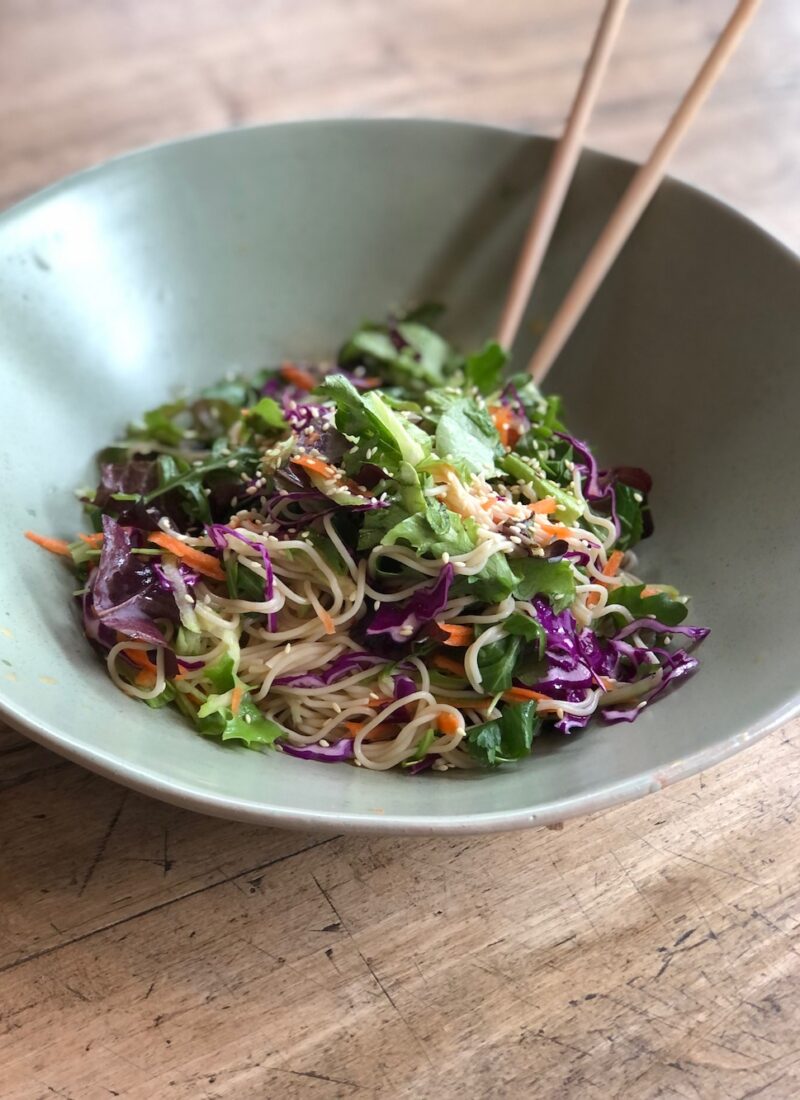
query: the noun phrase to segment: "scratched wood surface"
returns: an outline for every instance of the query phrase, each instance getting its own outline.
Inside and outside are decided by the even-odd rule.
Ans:
[[[0,732],[0,1093],[5,1100],[132,1098],[367,1097],[784,1098],[800,1096],[800,725],[793,724],[708,773],[640,802],[553,830],[471,839],[369,839],[290,834],[206,819],[145,799],[87,773],[9,732]],[[206,129],[309,114],[414,114],[466,116],[554,133],[567,104],[600,0],[408,0],[388,6],[377,0],[5,0],[0,6],[0,206],[78,168],[140,144]],[[675,172],[724,196],[795,247],[800,246],[800,9],[795,0],[772,0],[677,158]],[[594,146],[641,157],[731,5],[731,0],[642,0],[633,4],[590,136]]]

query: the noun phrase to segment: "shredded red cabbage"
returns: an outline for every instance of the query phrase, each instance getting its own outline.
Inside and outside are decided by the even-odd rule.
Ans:
[[[353,742],[349,739],[344,739],[327,746],[317,744],[298,746],[283,740],[277,742],[285,754],[301,759],[329,763],[343,762],[352,759],[354,755]]]
[[[375,614],[366,631],[366,635],[388,634],[393,641],[399,644],[409,643],[423,625],[431,621],[445,609],[454,575],[454,566],[448,562],[442,569],[434,584],[428,588],[419,588],[407,601],[383,604]]]
[[[276,686],[288,686],[298,688],[315,688],[329,686],[353,672],[386,663],[384,658],[367,653],[359,653],[349,652],[339,656],[324,670],[278,677],[273,681]]]

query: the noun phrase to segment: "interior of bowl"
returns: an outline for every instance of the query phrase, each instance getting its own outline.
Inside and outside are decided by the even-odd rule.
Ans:
[[[337,121],[288,125],[219,134],[133,154],[37,195],[0,218],[0,386],[0,474],[4,504],[0,521],[0,700],[9,719],[64,754],[143,790],[210,812],[289,825],[414,831],[501,828],[554,820],[639,794],[718,759],[795,712],[798,704],[796,545],[800,524],[793,503],[800,467],[794,424],[800,393],[795,361],[800,327],[800,268],[796,259],[746,221],[703,195],[671,181],[662,188],[554,371],[548,386],[565,394],[568,423],[610,464],[643,465],[653,474],[656,535],[641,547],[642,576],[675,583],[694,597],[690,620],[711,626],[698,675],[631,725],[591,727],[585,734],[547,742],[524,764],[488,772],[410,777],[254,753],[202,739],[169,710],[152,711],[118,692],[80,634],[68,571],[20,537],[25,528],[72,537],[81,523],[72,488],[94,481],[93,453],[136,415],[182,388],[208,383],[231,369],[253,370],[287,357],[329,356],[356,322],[423,299],[447,303],[446,332],[463,346],[481,342],[493,331],[517,246],[550,153],[550,142],[485,127],[417,121]],[[630,174],[630,165],[596,154],[583,159],[515,353],[520,366]]]

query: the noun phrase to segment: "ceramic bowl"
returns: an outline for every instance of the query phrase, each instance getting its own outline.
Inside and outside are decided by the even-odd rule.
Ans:
[[[609,464],[644,465],[654,476],[655,536],[641,547],[642,576],[675,583],[694,597],[690,621],[711,626],[698,675],[631,725],[592,728],[582,735],[544,740],[526,763],[489,772],[410,777],[249,752],[200,738],[171,710],[153,711],[119,693],[82,637],[70,596],[74,581],[57,561],[21,538],[25,528],[73,537],[81,522],[72,488],[94,482],[93,453],[142,410],[166,399],[176,387],[206,384],[232,368],[251,370],[286,357],[328,356],[354,324],[425,298],[447,302],[446,332],[466,347],[493,331],[518,244],[551,151],[550,141],[487,127],[431,121],[325,121],[221,133],[138,152],[67,180],[24,202],[0,217],[0,562],[0,698],[5,719],[58,753],[142,792],[212,814],[285,826],[407,832],[481,831],[551,822],[636,797],[711,765],[792,716],[800,700],[800,614],[797,414],[800,410],[800,265],[793,255],[730,209],[674,180],[663,186],[550,377],[549,388],[564,393],[569,422]],[[589,152],[584,155],[515,353],[521,365],[632,172],[632,165]]]

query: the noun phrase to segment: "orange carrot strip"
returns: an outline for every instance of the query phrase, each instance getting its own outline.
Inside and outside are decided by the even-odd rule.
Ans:
[[[121,651],[128,660],[139,668],[153,672],[155,671],[155,664],[149,659],[144,651],[137,649],[126,649]]]
[[[617,573],[624,555],[620,550],[615,550],[608,559],[602,571],[605,576],[612,577]]]
[[[104,537],[102,533],[98,533],[90,535],[80,533],[78,537],[83,542],[92,547],[98,548],[102,546]]]
[[[70,557],[69,544],[64,540],[52,538],[45,536],[39,535],[31,531],[25,531],[24,536],[31,541],[52,553],[62,556]]]
[[[244,694],[244,690],[240,685],[236,685],[232,690],[231,701],[231,711],[234,717],[238,714]]]
[[[336,468],[326,463],[322,459],[309,455],[303,454],[292,457],[291,462],[323,477],[330,480],[338,474]]]
[[[449,658],[444,655],[436,654],[432,659],[432,663],[437,667],[454,675],[460,678],[465,678],[465,670],[463,664],[455,660]]]
[[[544,532],[556,538],[568,539],[573,536],[573,531],[569,528],[563,525],[556,524],[552,524],[548,522],[542,522],[541,526]]]
[[[282,365],[280,372],[283,379],[288,383],[296,387],[305,391],[310,391],[314,389],[316,385],[316,381],[310,373],[302,368],[292,363],[287,362]]]
[[[506,447],[512,448],[520,438],[520,433],[517,428],[513,423],[508,409],[501,405],[489,406],[489,411],[500,438],[502,444]]]
[[[141,669],[134,678],[134,685],[145,688],[149,688],[154,686],[156,677],[154,672],[148,669]]]
[[[545,694],[528,689],[514,686],[503,693],[503,698],[509,701],[526,701],[530,700],[543,701],[548,701],[548,697]]]
[[[460,624],[438,623],[437,621],[437,626],[449,636],[443,643],[445,646],[458,647],[464,647],[470,645],[474,639],[474,635],[472,629],[468,626]]]
[[[551,497],[547,497],[535,502],[531,503],[527,506],[530,512],[538,514],[551,514],[556,510],[557,506],[555,499]]]
[[[461,729],[461,724],[456,716],[449,712],[444,712],[437,717],[437,724],[439,731],[445,734],[454,734]]]
[[[326,634],[331,635],[336,634],[336,627],[332,617],[330,615],[325,609],[320,607],[317,612],[318,617],[323,624]]]
[[[149,534],[149,541],[172,553],[185,561],[197,571],[213,579],[221,581],[225,579],[225,574],[219,561],[212,556],[187,545],[178,539],[160,531]]]
[[[364,740],[371,741],[383,740],[395,735],[397,728],[396,723],[381,723],[366,734]],[[348,732],[346,736],[354,739],[366,723],[364,722],[348,721],[343,724]]]
[[[643,588],[641,594],[641,598],[645,598],[660,594],[660,589],[656,586],[650,585]]]
[[[623,558],[623,551],[615,550],[609,557],[601,572],[607,577],[612,577],[617,573]],[[588,607],[594,607],[599,601],[600,597],[598,593],[592,592],[587,597],[586,603]]]

